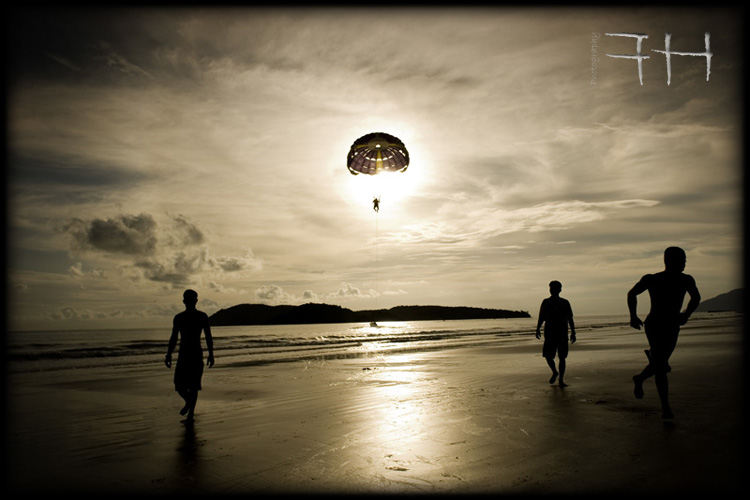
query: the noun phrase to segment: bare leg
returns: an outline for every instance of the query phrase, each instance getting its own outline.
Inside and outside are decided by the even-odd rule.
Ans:
[[[554,358],[550,358],[548,357],[544,359],[546,359],[547,363],[549,366],[553,373],[553,374],[549,381],[550,384],[553,384],[557,378],[558,374],[558,372],[555,366]]]
[[[637,399],[642,399],[644,396],[643,385],[643,379],[641,375],[633,375],[634,389],[634,394]]]
[[[642,371],[637,377],[642,381],[644,381],[654,375],[654,371],[651,365],[649,363]]]
[[[198,393],[198,389],[191,389],[189,394],[189,398],[186,402],[186,407],[188,408],[187,412],[187,420],[192,421],[194,416],[194,412],[197,401]]]
[[[189,391],[182,389],[184,390],[179,390],[178,393],[183,399],[185,401],[185,405],[183,407],[180,411],[180,415],[184,415],[183,416],[187,414],[190,408],[190,400],[191,396]]]
[[[634,388],[634,394],[637,399],[641,399],[644,397],[643,384],[644,381],[654,375],[653,367],[649,364],[644,368],[640,374],[633,376]]]
[[[661,370],[657,372],[651,364],[647,365],[641,373],[633,377],[634,385],[634,393],[636,398],[642,399],[644,395],[642,383],[647,379],[654,375],[658,394],[662,405],[662,416],[665,420],[674,418],[668,399],[668,379],[667,374],[670,370],[669,366],[665,361],[662,365]]]
[[[660,373],[656,375],[655,380],[658,393],[661,401],[662,407],[662,418],[666,419],[670,419],[674,418],[670,405],[668,401],[668,378],[666,373]]]
[[[667,373],[671,371],[669,364],[669,359],[676,346],[679,330],[679,325],[673,324],[659,324],[659,329],[655,330],[646,324],[646,333],[650,348],[644,352],[651,363],[638,375],[633,377],[636,397],[643,397],[642,382],[651,376],[655,376],[656,387],[662,406],[662,418],[667,419],[674,418],[668,399],[668,382]]]
[[[561,387],[565,387],[568,385],[563,382],[563,378],[566,368],[566,362],[565,358],[560,358],[559,363],[559,386]]]
[[[663,352],[659,351],[655,356],[653,350],[646,352],[651,362],[650,367],[650,371],[655,377],[656,388],[662,405],[662,416],[665,420],[674,418],[668,399],[669,387],[667,373],[671,370],[669,366],[668,359],[673,349],[669,349],[665,356]]]

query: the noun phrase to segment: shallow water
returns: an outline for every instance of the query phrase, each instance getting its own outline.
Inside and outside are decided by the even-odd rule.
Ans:
[[[332,324],[227,326],[212,328],[217,363],[225,367],[295,361],[302,359],[371,356],[386,352],[417,351],[497,342],[499,338],[514,341],[533,338],[536,325],[536,318],[496,319],[439,321],[385,322],[376,326],[359,323]],[[161,364],[166,350],[171,329],[166,328],[59,331],[9,332],[6,341],[7,368],[10,373],[111,366]],[[629,328],[627,315],[583,316],[575,318],[579,337],[584,338],[586,330],[604,328]],[[739,316],[732,313],[696,313],[688,325],[697,321],[713,319],[720,315]]]

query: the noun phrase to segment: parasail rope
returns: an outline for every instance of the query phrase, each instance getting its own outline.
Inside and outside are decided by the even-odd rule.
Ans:
[[[379,211],[376,211],[375,237],[376,245],[376,310],[378,309],[379,303],[379,257],[378,238],[379,240],[378,231],[378,219]]]

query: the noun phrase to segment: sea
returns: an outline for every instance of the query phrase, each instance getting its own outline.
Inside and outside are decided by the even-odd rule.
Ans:
[[[431,321],[386,322],[375,325],[360,323],[232,326],[211,327],[217,366],[232,367],[291,362],[303,360],[361,357],[397,352],[420,351],[511,342],[533,337],[536,327],[536,318],[526,318]],[[165,328],[7,332],[5,347],[7,373],[14,373],[125,366],[143,366],[163,363],[171,330],[170,325]],[[629,328],[627,314],[616,315],[580,316],[575,318],[578,337],[584,339],[587,331],[604,328],[625,330]],[[716,314],[696,312],[690,321],[711,320]]]

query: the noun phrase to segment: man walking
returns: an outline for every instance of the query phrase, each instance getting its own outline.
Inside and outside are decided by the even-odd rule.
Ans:
[[[207,365],[211,368],[214,364],[212,335],[207,314],[196,309],[198,294],[192,290],[186,290],[183,295],[183,301],[186,309],[174,317],[172,333],[169,341],[165,364],[170,369],[172,364],[172,353],[180,336],[180,345],[178,358],[174,376],[175,389],[186,402],[180,413],[182,415],[186,415],[186,422],[192,422],[198,395],[198,391],[202,389],[201,383],[203,371],[203,353],[201,345],[201,332],[205,334],[206,344],[208,351]]]
[[[561,297],[562,284],[557,280],[549,282],[550,297],[543,300],[540,309],[536,331],[536,339],[541,338],[541,327],[544,322],[544,334],[543,355],[552,371],[552,376],[548,382],[553,385],[559,375],[559,386],[564,387],[568,386],[564,382],[564,376],[566,368],[566,360],[569,348],[568,343],[568,324],[570,328],[570,343],[576,343],[576,336],[572,310],[569,301]],[[559,370],[555,365],[555,355],[559,358]]]

